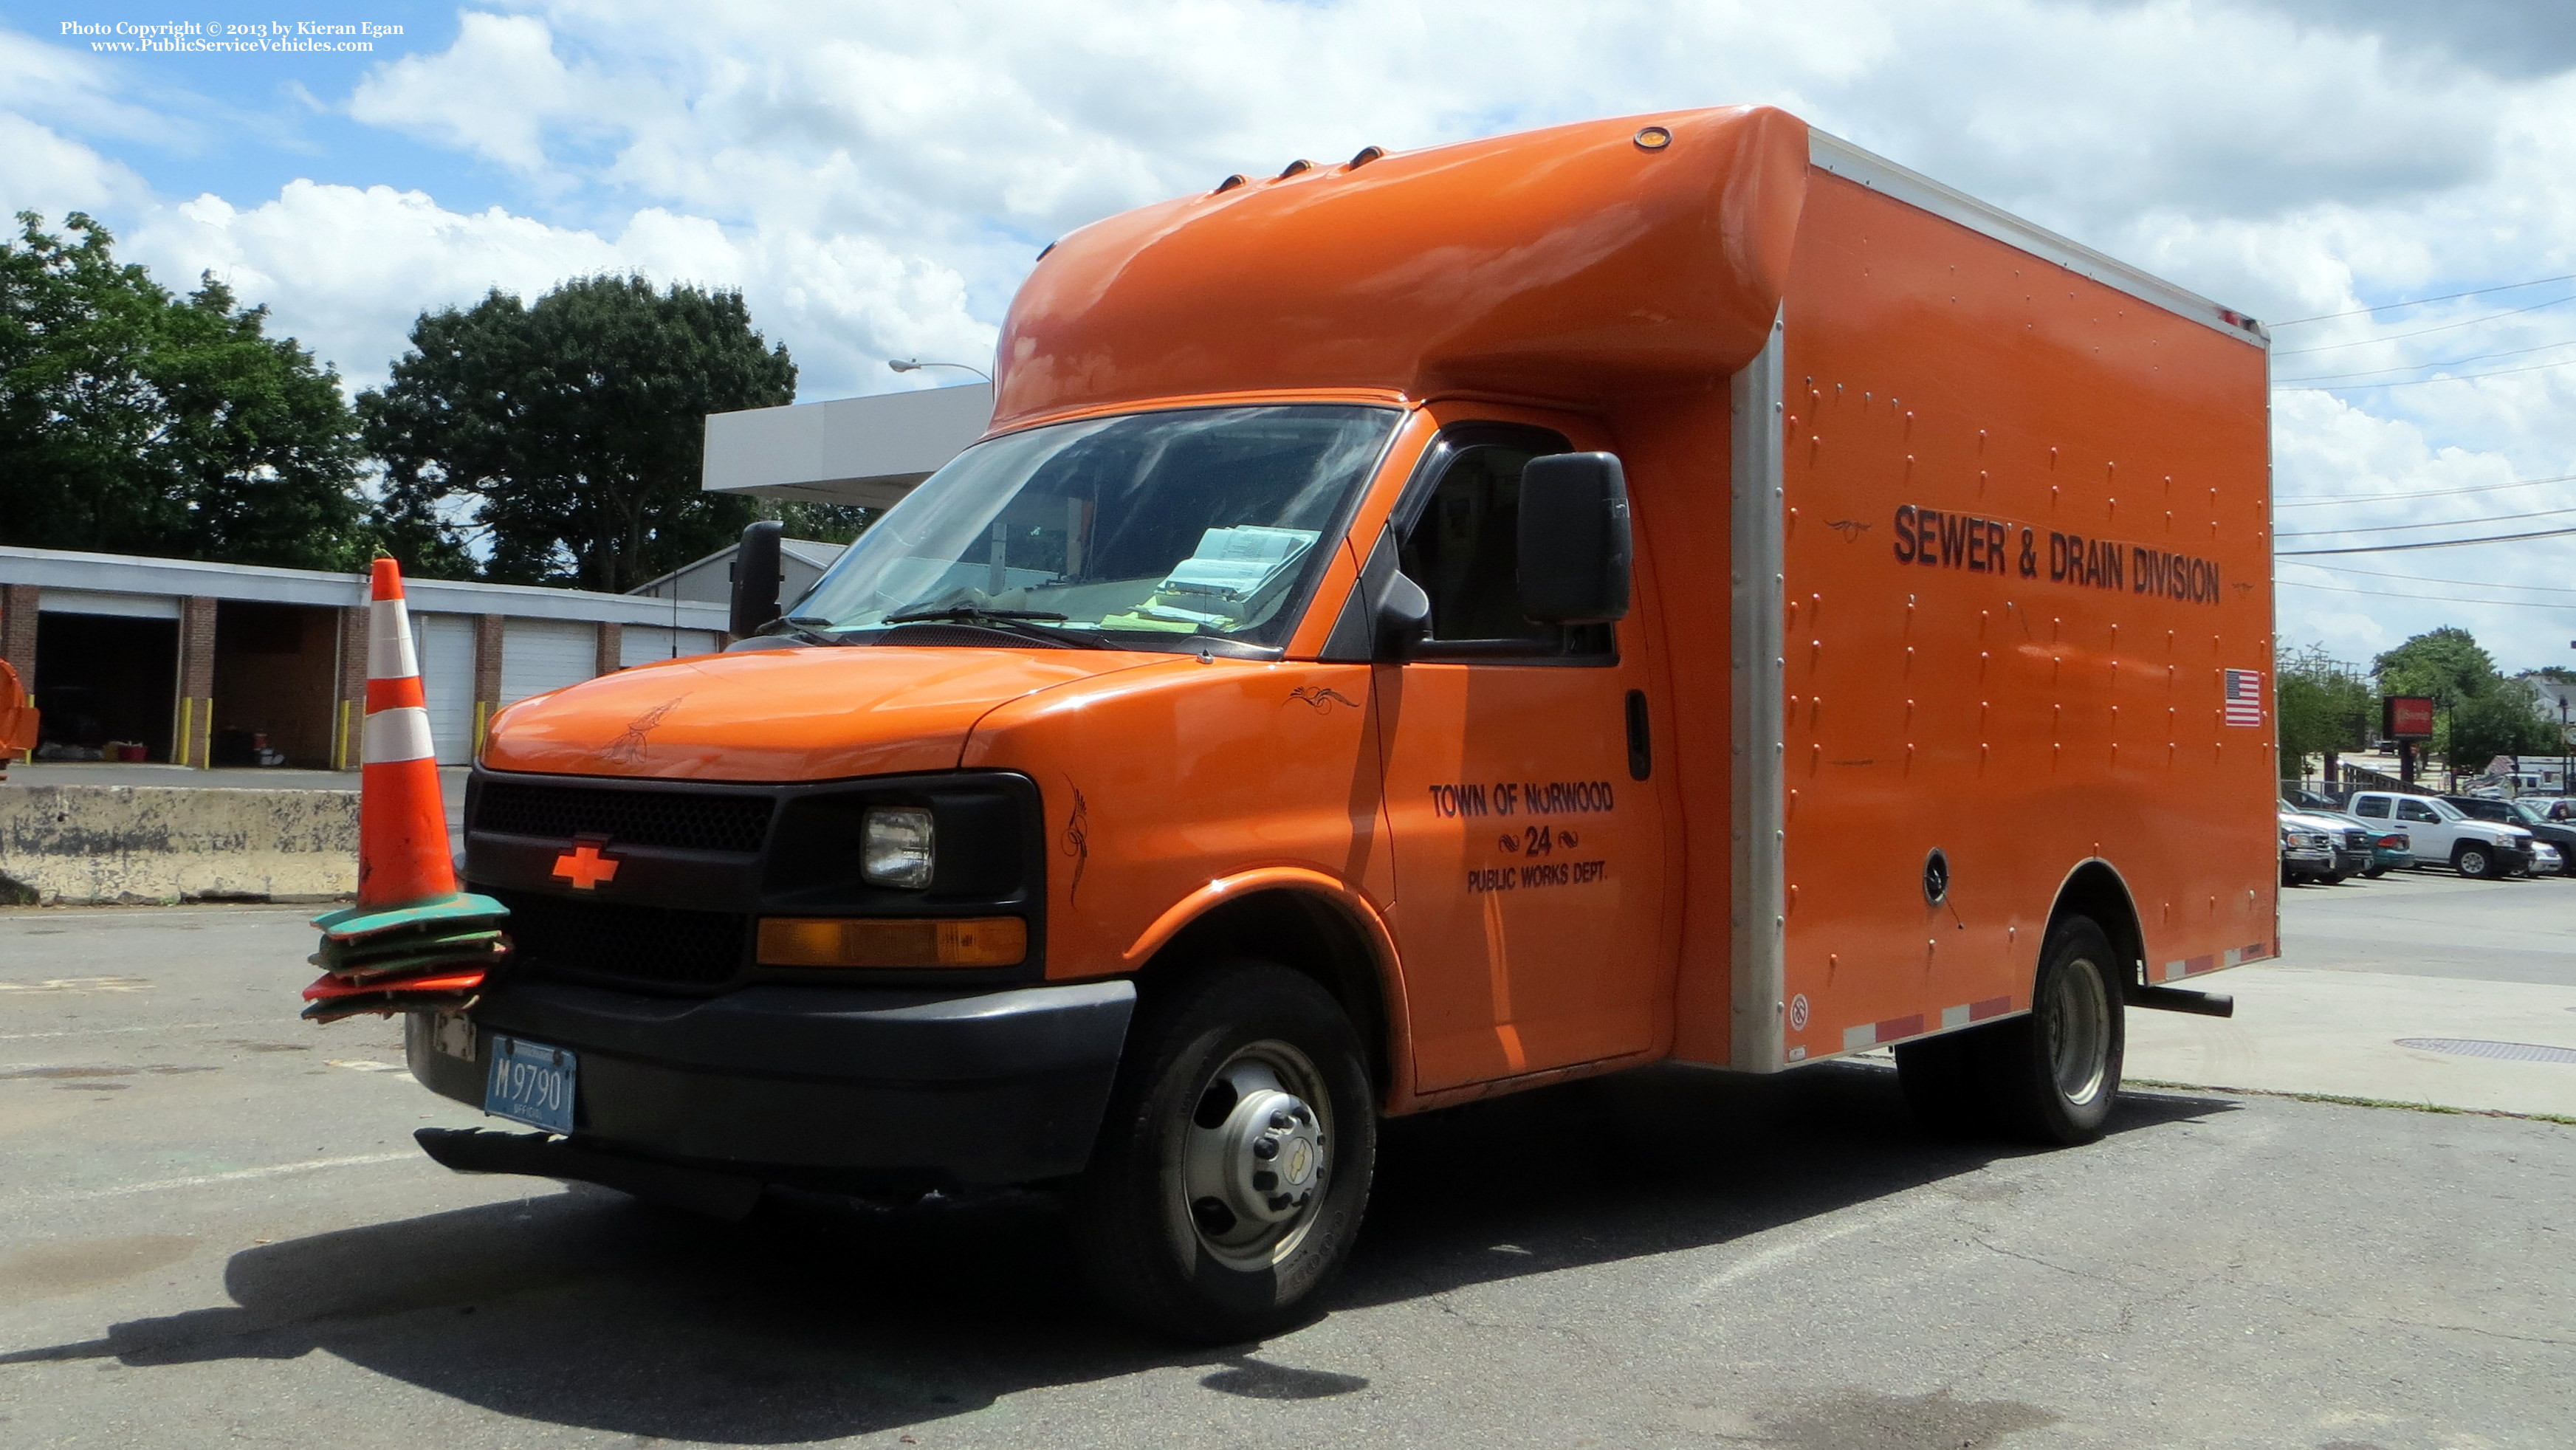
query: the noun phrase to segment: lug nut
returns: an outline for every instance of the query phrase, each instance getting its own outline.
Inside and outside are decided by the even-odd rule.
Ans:
[[[1267,1193],[1276,1189],[1278,1182],[1276,1174],[1265,1170],[1255,1172],[1252,1176],[1252,1183],[1256,1190]]]
[[[1268,1126],[1274,1130],[1284,1131],[1293,1127],[1296,1121],[1287,1111],[1276,1111],[1271,1115]]]
[[[1279,1150],[1277,1141],[1265,1137],[1254,1142],[1251,1151],[1256,1158],[1267,1160],[1275,1158]]]

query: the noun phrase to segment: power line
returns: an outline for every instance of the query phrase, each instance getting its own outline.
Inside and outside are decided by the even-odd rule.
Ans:
[[[2334,503],[2365,502],[2392,502],[2489,492],[2512,488],[2562,482],[2576,481],[2576,474],[2549,478],[2391,494],[2312,495],[2276,501],[2276,508],[2319,506]]]
[[[2452,300],[2562,281],[2576,280],[2575,273],[2424,298],[2389,303],[2355,310],[2267,324],[2273,329],[2347,317],[2365,315],[2433,302]]]
[[[2410,371],[2461,366],[2471,363],[2522,355],[2576,345],[2576,338],[2551,344],[2481,354],[2463,358],[2431,363],[2393,366],[2335,375],[2315,375],[2275,380],[2275,385],[2314,383],[2369,376],[2394,371]]]
[[[2404,380],[2389,382],[2340,385],[2331,387],[2272,387],[2272,392],[2339,392],[2463,381],[2488,377],[2547,370],[2576,365],[2576,360],[2437,378]]]
[[[2276,557],[2292,557],[2404,551],[2518,541],[2576,534],[2576,526],[2498,536],[2475,537],[2460,539],[2283,551],[2275,550]]]
[[[2276,534],[2277,539],[2384,532],[2466,524],[2479,525],[2576,513],[2576,507],[2571,507],[2484,518],[2440,520],[2379,526],[2296,531]]]
[[[2454,596],[2410,594],[2401,595],[2388,591],[2355,588],[2276,579],[2276,586],[2291,587],[2385,598],[2417,599],[2435,602],[2456,602],[2498,607],[2576,611],[2576,604],[2561,605],[2542,602],[2488,600]]]
[[[2576,595],[2576,589],[2551,586],[2531,586],[2480,580],[2464,580],[2390,573],[2349,567],[2317,564],[2303,564],[2297,566],[2345,574],[2353,574],[2423,583],[2457,585],[2522,591]]]
[[[2557,306],[2576,301],[2576,294],[2452,323],[2440,324],[2404,333],[2386,335],[2337,344],[2328,344],[2299,349],[2275,351],[2270,355],[2277,357],[2344,349],[2376,343],[2392,341],[2470,326]]]

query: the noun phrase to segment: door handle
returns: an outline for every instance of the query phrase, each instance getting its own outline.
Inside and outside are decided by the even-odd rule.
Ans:
[[[1652,755],[1648,701],[1643,691],[1631,690],[1626,693],[1625,702],[1628,766],[1632,780],[1643,781],[1650,777],[1652,765]]]

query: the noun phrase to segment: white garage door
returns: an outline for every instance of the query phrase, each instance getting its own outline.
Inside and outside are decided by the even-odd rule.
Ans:
[[[441,765],[460,765],[472,763],[475,659],[474,620],[471,616],[423,614],[414,616],[416,643],[436,759]]]
[[[596,625],[582,621],[562,621],[513,618],[505,621],[499,704],[504,706],[526,697],[594,678],[599,639]]]
[[[713,652],[718,637],[711,631],[628,624],[621,631],[620,668],[627,668],[672,658]]]

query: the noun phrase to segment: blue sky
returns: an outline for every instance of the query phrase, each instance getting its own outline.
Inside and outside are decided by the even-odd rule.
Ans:
[[[0,190],[11,209],[94,211],[166,282],[213,269],[361,387],[379,379],[419,311],[604,269],[742,288],[760,325],[796,354],[807,399],[917,385],[884,370],[889,355],[984,361],[1011,293],[1045,240],[1102,215],[1299,157],[1421,145],[1579,117],[1741,101],[1780,103],[1816,124],[2258,316],[2284,320],[2576,272],[2576,6],[2499,0],[1804,0],[1798,5],[1452,0],[1296,5],[1257,0],[1053,0],[1045,5],[522,0],[472,5],[325,3],[142,10],[95,0],[0,0]],[[2316,539],[2334,545],[2505,531],[2479,522],[2575,504],[2576,459],[2576,300],[2566,283],[2282,328],[2275,375],[2334,389],[2276,393],[2275,459],[2285,527],[2389,530]],[[2282,563],[2281,635],[2358,660],[2434,623],[2465,623],[2512,665],[2568,662],[2575,626],[2576,539]],[[401,25],[367,54],[105,54],[61,27],[186,19],[201,25],[309,21]]]

